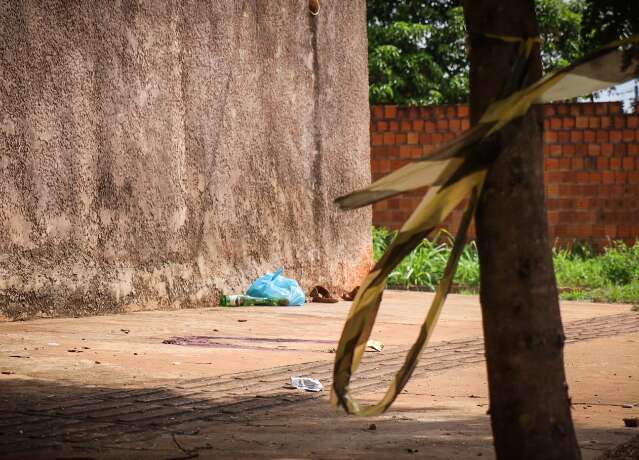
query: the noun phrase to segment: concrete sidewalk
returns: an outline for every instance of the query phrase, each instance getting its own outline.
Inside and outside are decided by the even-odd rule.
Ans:
[[[477,297],[450,295],[433,341],[405,392],[388,414],[371,420],[348,417],[329,408],[326,392],[316,395],[283,388],[291,375],[314,375],[329,387],[333,352],[350,303],[314,304],[301,307],[268,307],[147,312],[89,318],[41,320],[0,324],[0,454],[17,458],[80,456],[95,458],[180,458],[311,457],[331,458],[415,456],[416,451],[431,458],[492,457],[480,312]],[[566,351],[567,369],[580,441],[587,459],[631,437],[637,430],[623,427],[622,417],[639,416],[639,315],[628,306],[564,302],[561,310],[569,341]],[[365,399],[378,399],[412,343],[432,294],[389,291],[385,297],[373,337],[386,343],[383,353],[369,353],[353,388]],[[169,338],[195,336],[207,346],[184,346],[162,343]]]

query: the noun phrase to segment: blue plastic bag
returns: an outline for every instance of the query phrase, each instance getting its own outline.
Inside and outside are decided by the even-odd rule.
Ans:
[[[303,306],[306,300],[305,295],[298,283],[294,280],[283,276],[283,268],[279,268],[277,271],[264,275],[256,280],[249,288],[246,293],[248,296],[267,298],[287,299],[290,306]]]

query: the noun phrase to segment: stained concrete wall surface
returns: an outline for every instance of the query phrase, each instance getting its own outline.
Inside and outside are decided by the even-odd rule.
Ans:
[[[357,284],[370,265],[370,210],[342,213],[333,204],[334,198],[370,182],[365,0],[342,2],[323,0],[319,16],[310,16],[306,0],[236,1],[24,1],[0,0],[0,313],[6,320],[36,316],[96,314],[138,308],[210,306],[220,290],[239,292],[260,275],[282,266],[307,289],[312,283],[347,289]]]

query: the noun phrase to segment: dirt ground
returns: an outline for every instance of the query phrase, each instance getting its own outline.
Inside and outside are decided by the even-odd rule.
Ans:
[[[349,303],[292,307],[221,308],[141,313],[74,319],[48,319],[0,324],[0,458],[10,458],[405,458],[467,459],[473,457],[493,458],[479,305],[477,297],[451,295],[434,338],[407,388],[387,415],[368,419],[351,417],[331,408],[328,401],[333,353]],[[563,302],[562,314],[567,333],[566,364],[579,440],[585,459],[592,459],[639,434],[638,428],[625,428],[622,419],[639,415],[639,314],[630,311],[630,306]],[[389,291],[385,297],[373,337],[387,344],[382,353],[369,353],[352,387],[362,402],[379,399],[416,334],[431,294]],[[320,394],[285,388],[291,376],[319,377],[327,389]],[[166,339],[197,336],[201,347],[163,343]]]

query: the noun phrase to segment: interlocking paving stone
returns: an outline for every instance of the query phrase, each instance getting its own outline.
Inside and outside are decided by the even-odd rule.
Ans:
[[[327,384],[332,378],[332,361],[325,360],[212,377],[177,381],[173,384],[150,389],[118,390],[97,389],[93,394],[77,396],[65,396],[19,409],[0,407],[0,446],[4,452],[25,452],[46,449],[60,444],[60,441],[77,442],[115,437],[119,435],[140,436],[173,432],[191,422],[221,419],[263,411],[316,398],[327,398],[327,391],[323,394],[301,393],[284,389],[291,375],[312,375]],[[483,339],[476,337],[432,344],[424,352],[414,376],[475,364],[483,361]],[[575,321],[565,324],[566,343],[639,332],[639,314],[623,313]],[[352,389],[356,391],[378,388],[391,379],[404,361],[407,350],[388,351],[380,353],[367,353],[360,370],[353,380]]]

